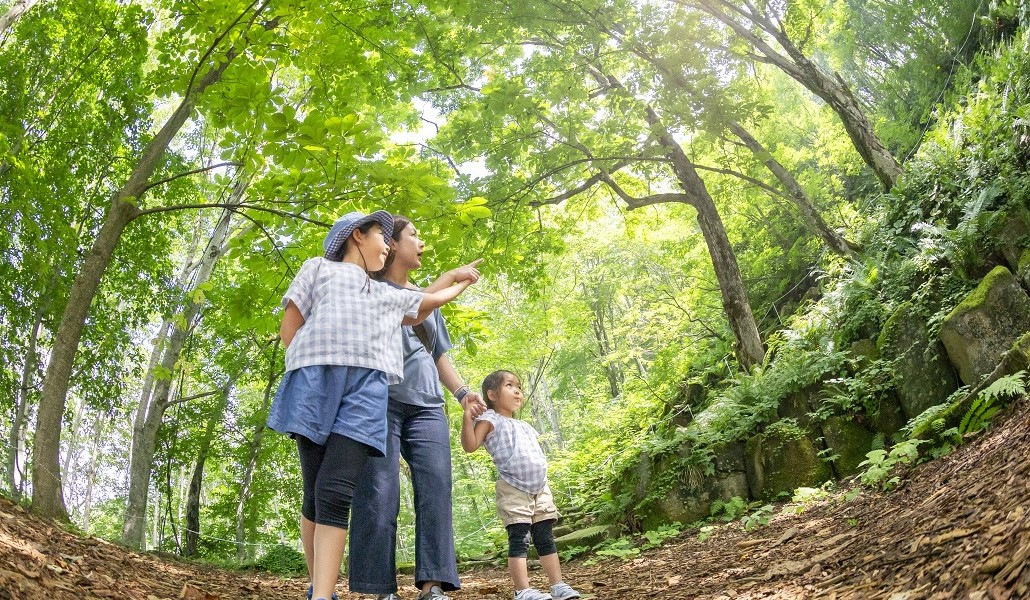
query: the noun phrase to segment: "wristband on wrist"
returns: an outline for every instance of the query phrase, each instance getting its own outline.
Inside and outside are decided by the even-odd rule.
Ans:
[[[454,392],[454,396],[456,400],[460,403],[464,398],[470,391],[469,385],[462,385]]]

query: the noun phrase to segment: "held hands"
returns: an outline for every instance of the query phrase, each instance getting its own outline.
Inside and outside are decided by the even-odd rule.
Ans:
[[[479,393],[470,391],[462,399],[460,403],[465,413],[474,419],[486,412],[487,407],[480,394]]]

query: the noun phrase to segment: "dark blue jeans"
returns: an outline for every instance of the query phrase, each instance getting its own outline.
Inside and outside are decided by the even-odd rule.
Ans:
[[[422,407],[405,404],[391,400],[388,408],[386,457],[367,459],[352,502],[349,538],[349,589],[354,593],[383,594],[397,592],[396,569],[396,536],[399,507],[399,457],[403,456],[409,467],[414,491],[415,515],[415,586],[420,589],[426,581],[441,581],[444,592],[460,588],[457,571],[452,520],[451,466],[450,429],[442,406]]]

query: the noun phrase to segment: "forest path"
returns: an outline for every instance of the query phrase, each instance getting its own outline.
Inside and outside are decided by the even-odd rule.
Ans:
[[[988,600],[1030,598],[1030,401],[1023,399],[997,418],[991,431],[944,458],[912,469],[895,492],[883,495],[866,492],[847,502],[840,493],[796,515],[777,512],[768,525],[746,533],[737,522],[718,529],[708,540],[699,543],[696,531],[689,531],[632,560],[609,560],[588,566],[578,560],[564,566],[566,581],[599,600],[809,598],[878,598],[897,600],[968,598]],[[307,582],[231,572],[134,553],[96,539],[83,539],[31,516],[10,502],[0,499],[0,600],[107,598],[142,600],[186,599],[191,600],[302,600]],[[491,569],[462,574],[464,589],[451,595],[454,600],[509,599],[512,589],[505,570]],[[541,571],[530,573],[534,585],[545,585]],[[414,598],[413,588],[401,589],[404,599]],[[341,593],[341,600],[360,596]]]

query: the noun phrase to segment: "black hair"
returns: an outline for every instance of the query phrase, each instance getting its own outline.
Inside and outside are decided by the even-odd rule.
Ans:
[[[493,402],[490,400],[488,392],[491,391],[498,392],[505,381],[505,376],[509,375],[519,380],[518,375],[511,371],[505,370],[496,370],[485,377],[481,385],[482,397],[488,408],[494,409]]]
[[[391,239],[399,242],[404,230],[412,221],[405,216],[393,214],[394,224]],[[383,280],[388,270],[394,261],[396,256],[395,250],[390,247],[388,255],[385,261],[384,266],[381,270],[371,273],[371,277],[376,280]]]

